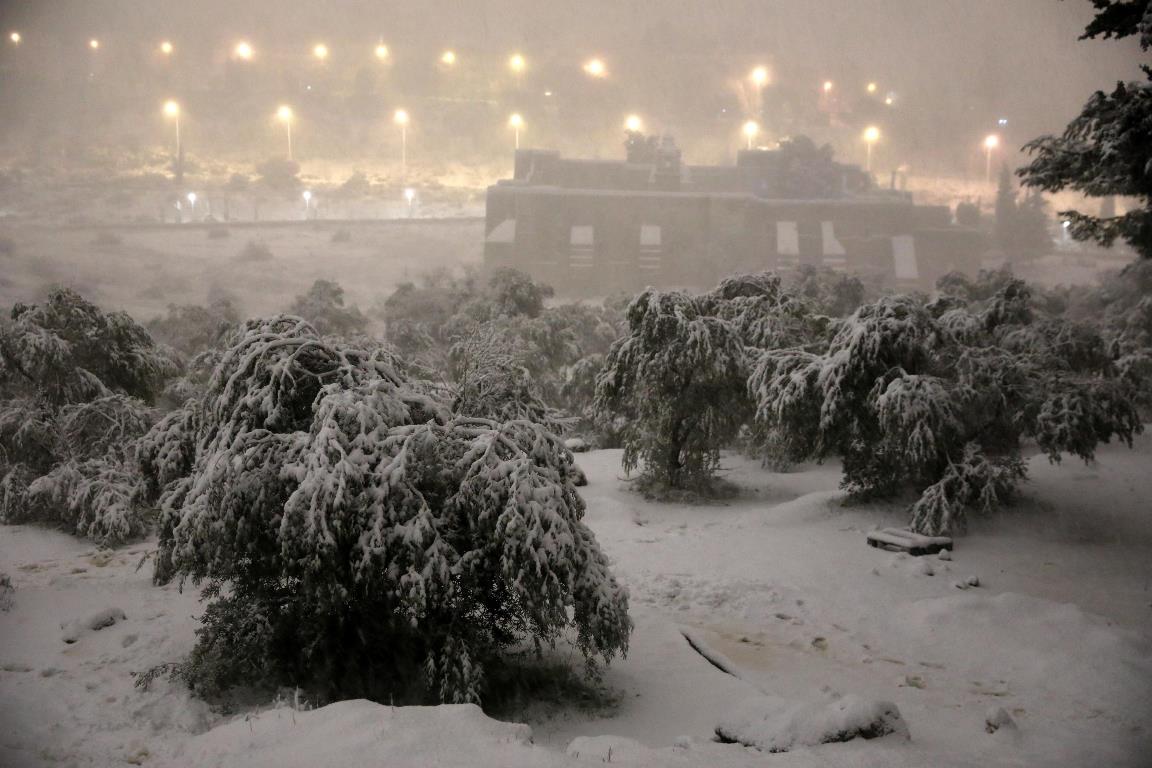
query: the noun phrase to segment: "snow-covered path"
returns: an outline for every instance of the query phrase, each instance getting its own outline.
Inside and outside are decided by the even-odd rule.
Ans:
[[[618,706],[599,714],[553,707],[522,713],[532,726],[533,745],[523,729],[490,720],[471,707],[400,710],[354,701],[306,713],[279,708],[230,720],[214,714],[179,688],[160,679],[147,692],[135,688],[132,674],[181,657],[192,645],[198,608],[195,591],[151,587],[148,568],[135,569],[146,544],[104,553],[63,534],[27,527],[0,527],[0,569],[15,580],[14,608],[0,615],[0,765],[15,768],[34,765],[412,765],[577,765],[611,761],[627,765],[939,766],[1141,764],[1152,748],[1152,556],[1152,437],[1145,436],[1134,451],[1107,447],[1096,466],[1032,464],[1033,481],[1022,504],[960,538],[952,560],[904,558],[864,546],[866,529],[903,522],[900,505],[842,506],[835,465],[774,474],[732,457],[729,477],[747,492],[726,505],[690,506],[648,502],[631,492],[620,475],[618,451],[601,451],[578,456],[588,475],[588,520],[630,591],[636,628],[630,655],[607,670],[604,683],[620,695]],[[834,692],[896,702],[913,736],[833,744],[768,756],[742,747],[707,742],[727,709],[763,692],[791,700],[814,700]],[[125,620],[67,643],[61,625],[110,608],[122,609]],[[732,662],[740,678],[721,672],[688,646],[683,630]],[[1009,711],[1020,728],[986,734],[983,719],[990,706]],[[953,584],[976,575],[981,586],[962,590]]]

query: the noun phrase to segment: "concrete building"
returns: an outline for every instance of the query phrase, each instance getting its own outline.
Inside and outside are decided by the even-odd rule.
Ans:
[[[893,283],[930,287],[938,276],[953,270],[974,272],[987,243],[979,231],[953,226],[949,208],[915,205],[907,192],[876,189],[870,176],[857,167],[833,162],[830,148],[818,148],[805,138],[782,144],[779,149],[740,151],[735,166],[685,166],[673,144],[632,134],[629,141],[627,161],[569,160],[552,151],[521,150],[516,153],[514,176],[487,189],[485,260],[488,265],[516,267],[570,295],[597,295],[647,286],[710,286],[731,272],[793,269],[804,264],[879,276]]]

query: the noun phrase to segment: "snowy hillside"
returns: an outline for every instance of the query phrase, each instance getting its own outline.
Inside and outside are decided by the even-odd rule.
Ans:
[[[9,526],[0,531],[0,570],[13,577],[12,609],[0,614],[0,765],[401,766],[656,765],[908,766],[1081,765],[1139,766],[1152,749],[1147,716],[1152,710],[1152,522],[1147,516],[1152,438],[1144,436],[1134,450],[1106,448],[1096,466],[1068,464],[1060,473],[1034,458],[1024,501],[995,518],[979,520],[948,559],[907,557],[865,547],[865,531],[904,519],[900,505],[842,507],[838,466],[812,466],[778,475],[731,455],[723,461],[745,494],[727,505],[691,506],[646,502],[622,480],[617,450],[581,454],[589,523],[631,594],[636,628],[628,658],[607,668],[602,686],[609,700],[592,707],[541,700],[510,716],[528,726],[495,721],[471,705],[403,709],[351,700],[308,712],[288,696],[229,715],[216,713],[162,676],[142,691],[132,675],[185,655],[193,644],[199,604],[193,588],[152,587],[149,567],[135,568],[151,542],[100,552],[71,537],[33,527]],[[894,703],[909,733],[808,747],[805,734],[830,728],[861,702]],[[747,743],[791,745],[778,754],[712,740],[722,722]]]

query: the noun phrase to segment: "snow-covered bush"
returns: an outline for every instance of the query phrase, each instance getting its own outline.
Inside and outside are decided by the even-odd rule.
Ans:
[[[210,303],[208,307],[197,305],[169,305],[166,315],[153,318],[146,326],[152,338],[177,350],[186,358],[191,358],[208,350],[219,346],[227,335],[240,322],[240,315],[233,303],[227,297]]]
[[[53,524],[106,545],[143,535],[151,521],[150,509],[138,498],[134,453],[136,440],[150,428],[155,414],[143,401],[153,399],[176,366],[163,350],[157,348],[144,330],[123,313],[106,314],[70,291],[55,291],[43,306],[16,305],[12,323],[0,330],[0,466],[0,522],[36,521]]]
[[[626,591],[616,583],[591,532],[581,521],[585,506],[575,490],[572,457],[555,435],[531,420],[494,421],[454,414],[416,381],[407,380],[386,350],[347,347],[321,335],[301,318],[281,317],[247,323],[220,361],[205,395],[162,421],[144,441],[140,455],[149,490],[162,506],[156,578],[207,580],[209,601],[194,654],[182,668],[185,679],[205,692],[236,684],[298,685],[328,695],[356,695],[399,700],[474,701],[485,691],[485,669],[501,659],[501,651],[520,642],[553,643],[568,629],[589,663],[626,651],[630,627]]]
[[[627,311],[629,334],[612,345],[596,383],[595,409],[600,420],[611,421],[623,417],[624,466],[627,472],[642,464],[646,481],[676,489],[705,489],[713,478],[721,450],[734,436],[746,417],[746,353],[736,322],[716,316],[712,296],[695,297],[679,292],[663,293],[649,288],[634,298]]]
[[[748,384],[761,430],[779,451],[796,460],[839,454],[843,458],[844,486],[857,497],[888,496],[909,485],[924,494],[912,509],[914,529],[930,535],[963,529],[967,509],[986,509],[1007,498],[1024,472],[1021,441],[1032,438],[1053,462],[1066,452],[1091,461],[1096,445],[1116,437],[1128,443],[1142,429],[1136,407],[1137,382],[1118,367],[1095,329],[1059,319],[1035,317],[1026,285],[1011,279],[981,305],[964,306],[963,299],[925,304],[911,297],[885,297],[840,322],[830,345],[822,354],[800,349],[768,350],[761,355]]]
[[[322,334],[347,337],[364,333],[368,325],[368,320],[356,305],[345,306],[344,289],[337,283],[326,280],[316,280],[310,287],[307,293],[297,297],[287,312],[305,319]]]

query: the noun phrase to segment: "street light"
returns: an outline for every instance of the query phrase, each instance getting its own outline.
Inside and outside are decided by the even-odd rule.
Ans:
[[[241,41],[234,47],[234,57],[244,61],[252,60],[253,55],[253,47],[246,41]]]
[[[869,82],[866,87],[867,92],[870,94],[874,94],[878,91],[878,86],[876,82]]]
[[[88,44],[90,49],[94,50],[98,50],[101,44],[99,40],[95,38],[90,39]]]
[[[826,96],[830,94],[834,87],[834,83],[830,80],[826,80],[822,86],[823,92]]]
[[[175,154],[177,167],[180,164],[181,148],[180,115],[181,111],[179,103],[174,100],[167,100],[163,106],[163,112],[165,116],[174,120],[175,128]]]
[[[406,188],[404,191],[404,197],[408,205],[409,210],[408,214],[411,219],[414,213],[414,202],[416,198],[416,193],[414,189],[410,188]]]
[[[986,155],[986,183],[991,183],[991,164],[993,151],[997,149],[1000,143],[1000,139],[998,135],[994,134],[990,134],[984,138],[983,144]]]
[[[757,66],[751,71],[750,78],[755,85],[759,88],[763,88],[769,81],[769,74],[768,69],[764,66]]]
[[[9,36],[10,41],[15,45],[19,45],[22,40],[21,34],[17,31],[12,31]]]
[[[624,124],[627,131],[632,132],[640,132],[643,127],[642,119],[637,115],[634,114],[627,117]]]
[[[288,105],[281,105],[276,112],[276,118],[285,125],[287,140],[288,160],[292,162],[293,156],[291,129],[291,125],[294,117],[293,110]]]
[[[304,218],[307,219],[310,217],[311,207],[311,203],[313,196],[312,191],[307,189],[302,192],[302,196],[305,206]]]
[[[747,149],[749,150],[753,149],[753,142],[760,131],[760,127],[756,121],[752,120],[748,120],[742,127],[742,131],[747,140]]]
[[[314,57],[318,60],[322,62],[326,60],[329,54],[329,49],[324,43],[318,43],[313,48],[312,52]]]
[[[520,132],[524,125],[524,121],[522,117],[519,113],[514,113],[509,117],[508,125],[514,130],[514,148],[518,150],[520,146]]]
[[[866,170],[870,172],[871,170],[872,149],[874,144],[879,140],[881,135],[878,127],[874,126],[868,126],[862,135],[867,147],[866,164]]]
[[[174,46],[169,40],[165,40],[161,42],[159,48],[160,52],[166,56],[170,56],[174,50]]]
[[[407,159],[406,140],[407,128],[410,122],[410,117],[407,111],[403,109],[397,109],[394,114],[393,119],[394,124],[400,127],[402,142],[402,152],[401,154],[402,168],[406,168]]]
[[[389,48],[382,42],[376,45],[374,52],[376,57],[381,60],[387,59],[389,55]]]
[[[445,50],[440,57],[440,62],[444,65],[450,67],[455,65],[457,61],[457,56],[455,52],[451,50]]]
[[[516,53],[509,58],[508,65],[510,69],[514,74],[519,75],[523,73],[526,68],[526,61],[523,55]]]
[[[607,70],[605,63],[600,58],[593,58],[584,64],[583,68],[586,74],[594,78],[602,78],[606,76]]]

